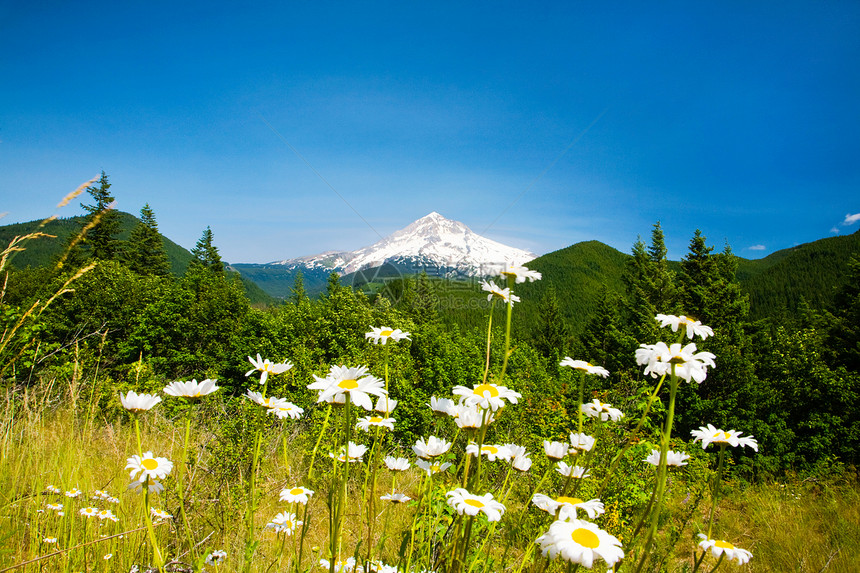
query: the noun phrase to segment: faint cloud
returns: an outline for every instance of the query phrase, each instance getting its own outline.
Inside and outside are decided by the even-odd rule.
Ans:
[[[847,214],[842,224],[844,226],[848,226],[853,224],[860,220],[860,213],[853,214]]]
[[[758,244],[751,246],[747,247],[748,250],[759,251],[767,250],[766,249],[765,245]]]
[[[830,229],[830,231],[831,233],[838,234],[840,231],[838,227],[835,226]]]

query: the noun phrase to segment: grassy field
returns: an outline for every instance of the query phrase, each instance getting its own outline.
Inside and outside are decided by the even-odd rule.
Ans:
[[[86,383],[46,380],[28,390],[6,391],[2,405],[0,490],[3,494],[0,533],[0,572],[18,566],[16,571],[130,571],[135,564],[143,567],[152,562],[145,524],[143,496],[129,489],[126,460],[137,448],[132,420],[118,408],[105,412],[89,399],[93,387]],[[844,473],[831,479],[799,479],[751,485],[727,480],[717,516],[722,535],[754,554],[748,565],[721,564],[720,569],[779,572],[860,571],[860,487]],[[223,549],[228,557],[216,570],[240,571],[246,546],[249,443],[236,435],[239,420],[228,418],[223,397],[209,397],[194,414],[185,483],[190,532],[183,527],[175,472],[164,481],[165,492],[154,496],[152,505],[173,516],[155,522],[155,534],[170,563],[165,570],[182,570],[191,560],[186,539],[193,538],[195,556]],[[287,571],[296,565],[298,535],[288,536],[261,528],[278,513],[291,509],[277,498],[281,489],[303,482],[315,436],[305,435],[303,421],[267,425],[262,439],[255,517],[258,545],[250,566],[251,571]],[[310,500],[301,566],[303,570],[315,568],[328,543],[328,511],[325,492],[331,488],[332,462],[324,455],[317,458],[319,473],[311,486],[317,492]],[[143,448],[173,460],[177,471],[183,454],[184,413],[165,405],[141,416]],[[374,541],[381,544],[378,556],[388,563],[396,563],[401,553],[400,539],[413,523],[414,504],[377,504]],[[706,497],[690,517],[663,569],[670,571],[690,571],[695,547],[694,529],[707,523],[709,505]],[[364,534],[368,519],[359,501],[365,476],[358,466],[351,475],[349,494],[355,498],[346,511],[344,545],[352,548]],[[397,477],[397,490],[417,499],[423,476],[414,468]],[[670,509],[682,514],[690,501],[681,480],[670,493]],[[531,529],[541,513],[532,506],[520,523],[524,537],[537,537],[541,528]],[[514,547],[506,569],[497,564],[488,570],[518,570],[526,544]],[[503,526],[484,551],[498,559],[506,536]],[[507,503],[507,515],[516,516],[526,500],[516,490]],[[85,507],[111,510],[117,521],[80,515]],[[377,494],[391,489],[392,473],[380,473]],[[471,542],[476,549],[493,530],[478,528]],[[92,499],[98,489],[117,500]],[[700,570],[710,571],[716,561],[709,558]],[[82,492],[76,498],[65,495],[76,488]],[[409,457],[407,446],[393,453]],[[554,562],[548,570],[567,570]],[[630,563],[619,570],[634,570]],[[52,494],[49,485],[61,490]]]

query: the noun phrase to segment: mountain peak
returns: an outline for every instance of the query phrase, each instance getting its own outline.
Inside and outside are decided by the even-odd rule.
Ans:
[[[371,245],[352,252],[325,254],[282,262],[282,264],[319,265],[346,273],[380,266],[389,261],[410,260],[426,265],[442,268],[456,269],[457,273],[475,276],[494,274],[507,263],[523,264],[537,256],[529,252],[505,245],[476,234],[464,223],[446,218],[434,211]]]

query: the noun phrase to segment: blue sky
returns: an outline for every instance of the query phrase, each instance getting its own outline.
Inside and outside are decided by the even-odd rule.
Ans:
[[[720,250],[727,240],[737,255],[756,259],[780,249],[860,227],[860,2],[546,2],[361,2],[183,3],[153,2],[7,2],[0,4],[0,211],[8,212],[2,223],[81,213],[76,202],[60,211],[54,207],[62,196],[103,170],[110,176],[119,209],[137,214],[146,201],[153,207],[162,233],[190,249],[208,224],[225,261],[259,262],[364,246],[434,210],[494,239],[542,254],[585,240],[597,239],[625,252],[660,219],[672,259],[682,258],[696,227]]]

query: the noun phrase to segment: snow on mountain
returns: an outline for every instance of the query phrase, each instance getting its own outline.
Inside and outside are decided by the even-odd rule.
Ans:
[[[448,219],[434,211],[374,244],[351,252],[330,251],[316,255],[281,261],[270,264],[282,264],[292,267],[325,268],[345,274],[380,266],[387,262],[408,262],[414,265],[423,265],[454,270],[458,273],[473,276],[496,274],[506,262],[522,264],[535,258],[535,254],[499,243],[474,233],[463,223]]]

